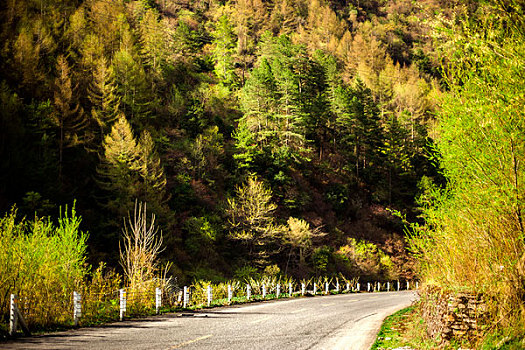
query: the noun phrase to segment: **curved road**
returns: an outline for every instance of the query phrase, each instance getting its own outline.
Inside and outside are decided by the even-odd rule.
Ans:
[[[97,328],[82,328],[70,331],[19,339],[5,343],[0,343],[1,349],[85,349],[89,350],[118,349],[159,349],[164,350],[187,349],[328,349],[346,349],[365,350],[370,348],[380,327],[382,320],[388,315],[411,304],[417,297],[414,291],[366,293],[288,299],[203,310],[192,314],[170,314],[133,321],[120,322]]]

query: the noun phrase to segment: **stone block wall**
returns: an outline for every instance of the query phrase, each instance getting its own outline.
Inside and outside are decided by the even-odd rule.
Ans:
[[[428,287],[422,292],[421,299],[421,305],[422,315],[426,322],[428,335],[434,340],[444,342],[448,342],[452,339],[475,339],[478,333],[478,329],[483,321],[486,317],[487,308],[482,296],[474,294],[464,293],[455,293],[445,292],[437,288]]]

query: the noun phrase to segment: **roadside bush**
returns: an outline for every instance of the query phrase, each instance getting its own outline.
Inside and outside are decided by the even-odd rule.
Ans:
[[[365,278],[391,280],[396,278],[394,270],[394,265],[390,257],[375,244],[362,240],[357,240],[353,238],[348,238],[346,245],[340,247],[336,254],[338,256],[349,266],[349,270],[353,270],[354,274]]]
[[[71,321],[72,313],[72,292],[79,289],[86,276],[87,270],[85,262],[85,256],[87,235],[79,230],[81,219],[76,216],[74,205],[70,212],[67,208],[61,214],[56,224],[49,219],[37,218],[31,221],[23,219],[17,220],[16,209],[13,209],[0,220],[0,310],[3,321],[7,322],[9,310],[10,294],[15,293],[19,299],[19,306],[29,326],[42,327],[67,323]]]
[[[525,178],[525,141],[524,134],[525,128],[523,63],[525,58],[524,36],[521,24],[506,27],[514,21],[506,11],[496,11],[488,5],[483,7],[478,21],[465,20],[461,25],[450,30],[446,42],[451,60],[446,71],[450,89],[442,98],[442,109],[438,115],[436,155],[447,181],[447,188],[440,188],[425,181],[419,202],[426,225],[422,227],[415,226],[410,242],[412,251],[419,257],[422,277],[426,283],[455,291],[473,292],[484,295],[486,300],[490,300],[490,329],[507,331],[511,334],[522,334],[525,324],[525,227],[524,220]],[[516,13],[523,19],[523,10]]]

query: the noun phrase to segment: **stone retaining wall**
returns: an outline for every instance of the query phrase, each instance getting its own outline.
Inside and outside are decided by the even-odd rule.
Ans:
[[[427,287],[422,293],[421,302],[422,315],[426,322],[428,335],[436,341],[447,342],[454,338],[459,339],[475,339],[478,333],[478,329],[485,318],[487,310],[486,304],[483,300],[482,296],[468,293],[449,293],[436,288]]]

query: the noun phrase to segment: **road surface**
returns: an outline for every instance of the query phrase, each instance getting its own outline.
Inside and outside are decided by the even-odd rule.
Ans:
[[[203,310],[195,313],[169,314],[139,320],[113,323],[103,327],[85,328],[41,336],[23,338],[0,344],[0,349],[80,349],[93,350],[116,349],[159,349],[164,350],[187,349],[294,349],[337,349],[366,350],[370,348],[380,327],[382,320],[388,315],[411,304],[417,297],[413,291],[347,294],[317,297],[308,297],[280,300]]]

